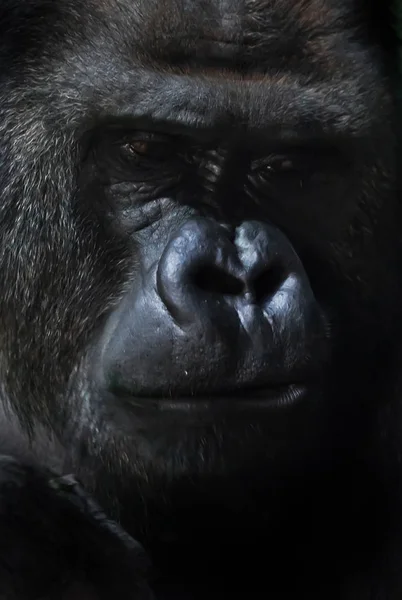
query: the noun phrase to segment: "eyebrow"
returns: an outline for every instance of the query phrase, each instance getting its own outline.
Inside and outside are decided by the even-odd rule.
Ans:
[[[310,136],[316,131],[317,135],[358,135],[367,124],[363,117],[367,113],[369,98],[355,92],[356,82],[345,80],[340,95],[338,86],[319,84],[304,84],[290,75],[267,76],[255,80],[232,77],[227,73],[211,75],[207,72],[181,75],[172,73],[164,74],[152,71],[143,71],[133,75],[133,79],[115,99],[115,116],[145,123],[152,128],[175,128],[184,134],[187,130],[203,132],[213,131],[254,130],[261,132],[275,132],[282,136]]]

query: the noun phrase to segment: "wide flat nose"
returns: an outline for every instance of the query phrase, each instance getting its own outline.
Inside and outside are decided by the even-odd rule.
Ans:
[[[275,292],[286,273],[286,263],[279,250],[277,240],[271,234],[271,229],[258,222],[246,222],[235,228],[201,218],[188,221],[169,243],[160,261],[157,276],[157,289],[162,300],[175,320],[181,323],[195,317],[193,312],[195,300],[199,308],[201,299],[207,300],[209,311],[214,303],[218,306],[225,298],[242,296],[248,301],[256,304],[264,302],[267,297]]]
[[[158,262],[151,263],[151,268],[143,270],[142,275],[111,318],[101,344],[100,379],[104,378],[104,385],[129,392],[134,395],[156,396],[191,395],[238,389],[245,386],[261,386],[287,380],[295,371],[311,364],[311,357],[321,353],[323,334],[322,316],[302,264],[286,237],[274,225],[250,220],[234,228],[199,217],[186,223],[170,238]]]

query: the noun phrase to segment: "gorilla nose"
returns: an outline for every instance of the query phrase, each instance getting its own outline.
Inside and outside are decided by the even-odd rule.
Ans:
[[[117,389],[127,390],[140,396],[191,395],[196,391],[216,392],[245,386],[268,385],[275,381],[285,381],[294,370],[303,368],[305,357],[311,357],[321,343],[322,320],[319,308],[302,265],[291,245],[284,235],[272,225],[256,221],[246,221],[234,229],[201,217],[186,223],[169,239],[157,263],[153,262],[110,318],[100,344],[100,374]]]
[[[217,308],[224,300],[228,305],[240,297],[247,303],[260,304],[277,289],[285,273],[284,252],[278,246],[278,240],[271,227],[260,222],[248,221],[236,228],[204,219],[195,219],[186,223],[169,243],[160,260],[157,276],[157,288],[159,296],[174,319],[181,325],[194,320],[195,310],[200,311],[200,302],[209,304],[210,309]]]

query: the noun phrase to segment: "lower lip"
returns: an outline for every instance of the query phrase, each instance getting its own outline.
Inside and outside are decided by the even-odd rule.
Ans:
[[[232,396],[209,396],[166,398],[128,398],[131,405],[143,409],[149,409],[163,412],[172,411],[193,412],[226,411],[240,410],[242,411],[268,409],[279,409],[294,406],[304,399],[307,393],[307,386],[298,384],[292,384],[272,389],[250,390],[248,394],[240,397],[237,393]]]

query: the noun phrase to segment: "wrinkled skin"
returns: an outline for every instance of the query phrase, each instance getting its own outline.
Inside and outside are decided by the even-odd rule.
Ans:
[[[275,0],[170,0],[162,5],[157,0],[51,1],[3,0],[0,9],[0,378],[1,384],[0,473],[0,592],[4,598],[136,598],[174,598],[245,597],[341,599],[398,598],[402,595],[399,444],[399,338],[401,297],[398,103],[392,31],[386,28],[386,2],[371,10],[356,0]],[[153,563],[148,575],[141,544]]]

